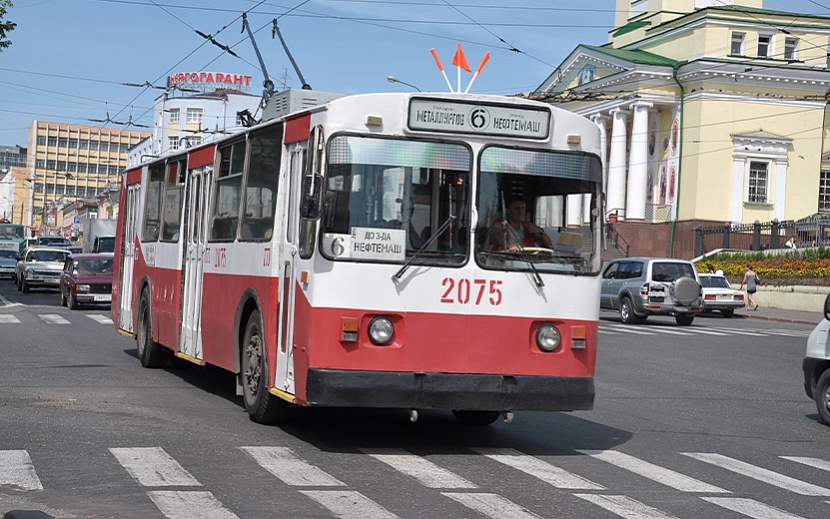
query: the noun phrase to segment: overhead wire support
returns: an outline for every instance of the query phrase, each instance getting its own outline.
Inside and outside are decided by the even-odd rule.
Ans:
[[[307,90],[312,90],[311,86],[306,82],[301,72],[288,47],[279,29],[276,17],[273,21],[272,36],[273,39],[274,35],[278,36],[282,45],[300,80],[302,84],[302,89]]]

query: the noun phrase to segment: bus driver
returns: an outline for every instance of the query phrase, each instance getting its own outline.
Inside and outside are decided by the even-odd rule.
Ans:
[[[517,252],[528,247],[543,247],[549,249],[553,249],[552,241],[542,228],[534,223],[524,219],[526,214],[526,202],[519,198],[514,198],[508,202],[506,210],[506,222],[502,219],[498,219],[494,222],[491,232],[491,250]]]

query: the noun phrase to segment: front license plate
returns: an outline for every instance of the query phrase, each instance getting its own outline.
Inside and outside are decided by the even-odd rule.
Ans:
[[[111,302],[111,294],[104,294],[102,295],[95,295],[94,297],[94,301],[99,302]]]

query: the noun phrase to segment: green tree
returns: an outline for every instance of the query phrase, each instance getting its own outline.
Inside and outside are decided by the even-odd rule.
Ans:
[[[11,0],[0,0],[0,52],[11,45],[11,41],[7,39],[7,34],[13,30],[16,26],[16,23],[9,21],[3,21],[7,13],[7,8],[13,7],[13,4]]]

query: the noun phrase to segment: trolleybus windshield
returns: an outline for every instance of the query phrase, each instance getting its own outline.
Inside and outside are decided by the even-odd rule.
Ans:
[[[598,157],[582,154],[488,146],[480,153],[480,175],[477,198],[477,224],[475,234],[476,259],[483,268],[578,273],[595,273],[600,269],[599,232],[599,205],[602,171]],[[513,217],[517,236],[512,247],[504,243],[505,235],[501,230],[509,227],[508,206],[514,201],[524,202],[525,211],[521,218]],[[527,222],[524,227],[515,221]]]
[[[403,263],[418,252],[412,264],[431,265],[459,265],[465,263],[468,256],[469,216],[471,152],[467,145],[457,144],[338,135],[332,138],[329,145],[322,223],[322,253],[331,259]]]

